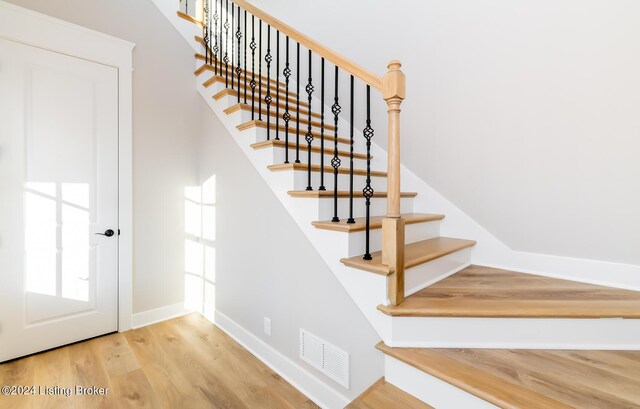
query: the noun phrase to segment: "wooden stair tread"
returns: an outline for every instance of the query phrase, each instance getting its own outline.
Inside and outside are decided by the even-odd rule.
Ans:
[[[185,13],[180,11],[177,11],[177,15],[182,18],[201,27],[203,27],[204,24],[203,21],[196,19],[196,18]]]
[[[293,197],[302,198],[333,198],[334,194],[335,193],[331,190],[320,191],[316,190],[310,191],[303,190],[298,191],[289,191],[288,194]],[[417,192],[401,192],[401,197],[408,198],[417,196]],[[373,198],[387,198],[387,192],[374,192]],[[347,198],[350,196],[349,191],[338,191],[338,197],[343,198]],[[363,196],[363,193],[360,191],[354,191],[354,198],[359,198]]]
[[[266,119],[261,120],[255,119],[254,120],[246,122],[237,126],[237,130],[238,129],[242,131],[254,127],[267,128],[267,124]],[[330,135],[325,132],[324,138],[325,140],[325,150],[327,151],[332,150],[333,146],[334,139],[333,135]],[[350,145],[350,140],[344,138],[338,137],[338,143]],[[275,120],[276,119],[272,118],[269,125],[272,130],[276,130]],[[285,121],[281,120],[279,126],[280,132],[283,133],[285,130],[284,122]],[[312,134],[314,138],[320,140],[320,133],[314,130]],[[284,134],[279,134],[283,137],[284,139]],[[290,127],[290,133],[291,131],[291,125]],[[272,137],[275,137],[275,133]]]
[[[291,162],[287,164],[268,165],[268,169],[272,171],[307,171],[308,167],[306,163],[297,163]],[[371,177],[386,177],[388,173],[381,171],[375,171],[371,170]],[[366,176],[366,169],[354,169],[354,175],[362,176]],[[331,166],[325,166],[324,168],[325,174],[333,174],[334,170]],[[344,167],[339,168],[339,174],[350,174],[349,169]],[[312,164],[311,168],[312,172],[320,172],[320,165]],[[354,191],[354,197],[362,196],[362,191]],[[386,198],[386,191],[385,196]]]
[[[232,96],[237,97],[238,93],[237,89],[237,85],[234,89],[226,88],[212,96],[216,101],[226,96]],[[275,107],[275,101],[282,101],[283,103],[287,101],[286,94],[283,92],[280,93],[279,98],[276,98],[276,93],[272,91],[271,95],[273,99]],[[296,98],[289,95],[290,111],[295,111]],[[300,106],[304,108],[308,108],[309,107],[308,103],[300,101]],[[261,95],[266,96],[266,90],[263,89],[263,91]],[[293,109],[291,109],[291,104],[293,104]],[[281,110],[283,115],[285,110]],[[245,88],[242,86],[243,90]]]
[[[225,83],[225,79],[223,76],[214,74],[212,77],[202,83],[203,86],[207,88],[217,82]],[[247,100],[250,101],[251,92],[252,90],[250,86],[250,76],[247,77],[247,83],[245,88],[244,83],[244,75],[242,75],[241,87],[243,88],[242,99],[244,98],[244,89],[248,90],[247,91]],[[266,80],[257,82],[255,93],[256,97],[260,91],[260,83],[262,83],[262,93],[266,95]],[[282,86],[278,87],[275,83],[269,86],[272,94],[276,93],[277,88],[280,88],[280,93],[286,93],[286,86]],[[289,94],[290,98],[296,98],[297,94],[289,89]],[[236,86],[237,84],[237,75],[234,74],[234,80]],[[256,104],[257,106],[257,99]],[[294,104],[295,107],[295,101]]]
[[[452,253],[474,246],[477,242],[470,240],[442,237],[435,238],[416,242],[405,245],[405,270],[434,260]],[[341,262],[347,266],[383,275],[388,275],[391,273],[389,267],[382,263],[382,256],[381,251],[371,253],[372,260],[364,260],[362,255],[341,259]]]
[[[259,142],[249,145],[254,149],[262,149],[270,147],[281,148],[285,148],[286,144],[284,140],[276,140],[272,139],[265,141]],[[300,156],[306,158],[308,149],[308,143],[301,138],[300,145]],[[338,155],[347,161],[347,167],[351,152],[339,150]],[[366,154],[358,153],[354,152],[354,159],[366,160],[367,158]],[[295,132],[292,139],[290,134],[289,149],[291,150],[295,150]],[[320,153],[321,151],[320,147],[314,146],[312,144],[312,152]],[[329,155],[333,156],[333,149],[325,149],[325,155]],[[340,167],[344,167],[344,165]]]
[[[384,377],[375,383],[352,402],[344,409],[433,409],[433,407],[421,401],[386,381]]]
[[[386,354],[493,404],[506,409],[620,408],[640,407],[640,351],[538,350],[390,348],[381,342],[376,347]]]
[[[226,113],[230,113],[234,112],[238,110],[242,110],[251,111],[252,108],[248,94],[248,101],[246,104],[242,102],[238,104],[235,104],[225,110]],[[308,109],[303,109],[301,106],[300,111],[301,115],[301,119],[308,119],[308,115],[309,113]],[[315,112],[311,112],[312,119],[321,119],[322,115]],[[258,100],[255,103],[255,113],[256,117],[258,116],[259,108]],[[262,107],[263,115],[267,113],[266,106],[263,100]],[[275,111],[274,102],[272,102],[271,107],[271,112]],[[280,108],[285,110],[285,104],[280,103]]]
[[[193,73],[197,76],[201,74],[206,71],[210,71],[214,73],[216,71],[214,66],[216,64],[218,64],[218,68],[220,68],[219,65],[221,63],[214,58],[214,65],[212,65],[205,62]],[[277,84],[282,88],[286,86],[285,84],[276,80],[272,78],[268,78],[264,75],[260,75],[256,72],[255,77],[261,79],[264,84],[267,80],[273,85]],[[195,53],[194,56],[197,60],[205,61],[205,55],[199,53]],[[235,66],[230,61],[229,66],[229,72],[230,74],[233,68],[235,71]],[[248,75],[252,74],[252,70],[247,72]]]
[[[397,306],[378,306],[379,310],[391,316],[423,316],[517,318],[640,318],[640,292],[613,288],[479,266],[471,266],[451,276],[406,298],[404,302]]]
[[[314,221],[312,223],[316,228],[342,232],[356,232],[365,230],[366,226],[366,218],[355,218],[355,223],[350,224],[346,223],[346,219],[339,222],[323,221]],[[408,214],[401,214],[406,224],[411,224],[435,221],[438,221],[444,219],[445,215],[435,214],[410,213]],[[386,216],[375,216],[370,218],[370,230],[382,228],[382,221]]]
[[[251,105],[242,103],[238,104],[234,104],[223,111],[227,114],[231,114],[241,110],[251,112]],[[304,137],[306,135],[309,122],[306,115],[302,115],[300,118],[300,135]],[[289,106],[291,117],[289,127],[295,131],[297,117],[295,114],[296,108]],[[268,112],[263,103],[262,114],[265,117],[269,111],[273,117],[275,115],[275,110],[272,106]],[[313,128],[320,128],[321,123],[312,118],[311,124]],[[335,129],[335,126],[331,125],[325,124],[325,129],[331,131],[332,134]],[[258,106],[256,104],[254,117],[257,117],[259,110]],[[282,108],[279,112],[283,113]]]

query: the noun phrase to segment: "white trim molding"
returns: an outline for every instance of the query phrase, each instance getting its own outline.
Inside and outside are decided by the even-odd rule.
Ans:
[[[135,44],[127,41],[2,1],[0,1],[0,37],[9,40],[113,67],[118,70],[119,160],[119,228],[121,233],[119,237],[119,272],[118,329],[123,332],[132,328],[132,232],[133,228],[132,215],[132,74],[133,67],[132,54]]]
[[[275,349],[231,319],[219,311],[216,311],[214,324],[298,390],[322,408],[333,409],[343,408],[350,403],[350,399],[328,386],[301,366]]]
[[[138,313],[134,314],[132,318],[132,328],[135,329],[157,323],[179,317],[194,312],[184,308],[184,302],[174,304]]]

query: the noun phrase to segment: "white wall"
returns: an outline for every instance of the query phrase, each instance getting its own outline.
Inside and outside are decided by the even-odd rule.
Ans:
[[[216,215],[215,240],[205,242],[215,249],[215,272],[205,265],[208,275],[207,284],[215,287],[215,303],[217,310],[320,378],[323,382],[343,395],[352,399],[382,376],[384,371],[382,354],[373,347],[380,340],[374,330],[284,208],[210,109],[203,103],[203,132],[199,147],[200,181],[205,182],[215,176],[216,198],[214,207]],[[298,335],[301,327],[350,353],[351,389],[347,390],[313,369],[298,358]],[[263,331],[263,319],[266,315],[272,320],[272,337],[267,337]],[[204,297],[212,296],[208,290]]]
[[[202,102],[193,85],[193,50],[150,1],[72,0],[9,0],[13,3],[136,43],[133,58],[134,67],[133,80],[134,220],[134,269],[133,310],[137,313],[182,302],[184,294],[184,187],[197,183],[197,165],[194,160],[197,137],[200,129],[199,117]]]
[[[253,0],[257,6],[381,76],[389,59],[401,59],[408,78],[408,97],[403,106],[403,161],[410,169],[514,250],[640,265],[640,191],[637,187],[640,174],[640,75],[640,24],[640,3],[630,0],[554,0],[513,2],[508,0],[405,1],[401,2],[356,0],[344,3],[337,0],[315,1]]]

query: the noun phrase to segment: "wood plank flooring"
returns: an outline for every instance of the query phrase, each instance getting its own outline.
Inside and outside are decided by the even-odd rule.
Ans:
[[[0,396],[0,409],[24,408],[34,409],[51,408],[79,409],[102,408],[175,408],[282,409],[319,408],[316,405],[224,333],[197,313],[128,332],[112,334],[5,363],[0,365],[0,385],[28,385],[73,387],[77,385],[110,388],[106,396]]]
[[[381,379],[364,392],[358,398],[348,405],[346,409],[433,409],[431,406],[426,404],[389,383],[383,377]]]
[[[461,317],[545,318],[640,318],[640,292],[619,289],[545,277],[479,266],[471,266],[455,274],[406,298],[404,302],[397,306],[379,306],[380,311],[393,316],[436,316]]]
[[[620,409],[640,408],[640,351],[521,350],[479,349],[446,349],[392,348],[381,343],[376,347],[387,354],[502,408],[515,409],[557,409],[568,408],[591,409]]]

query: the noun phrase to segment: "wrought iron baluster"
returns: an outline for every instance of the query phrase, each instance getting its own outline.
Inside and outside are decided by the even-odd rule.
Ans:
[[[284,163],[289,163],[289,122],[291,118],[289,111],[289,79],[291,75],[291,71],[289,61],[289,36],[286,36],[286,57],[285,68],[283,72],[285,79],[285,99],[285,112],[283,116],[285,123],[285,159]]]
[[[276,79],[275,77],[276,83],[276,102],[275,106],[276,110],[275,139],[279,141],[279,121],[280,113],[279,115],[280,97],[280,82],[279,84],[280,66],[279,62],[280,60],[279,56],[280,54],[280,34],[279,30],[276,30]],[[270,87],[270,83],[267,83],[267,89],[271,88]]]
[[[259,89],[258,96],[259,94],[258,103],[258,120],[262,122],[262,21],[260,18],[259,23],[259,53],[258,51],[259,59],[258,57],[259,62],[258,83],[258,91]],[[267,138],[268,140],[269,131],[267,126]],[[270,26],[269,29],[270,31]]]
[[[300,163],[299,154],[299,148],[300,126],[300,43],[297,42],[297,48],[296,52],[297,54],[296,63],[297,65],[296,70],[297,74],[296,81],[296,156],[295,163]]]
[[[355,103],[354,98],[354,77],[355,76],[351,75],[350,80],[350,164],[349,175],[350,179],[349,196],[349,217],[347,221],[348,224],[354,224],[355,222],[353,217],[354,179],[354,107]]]
[[[204,13],[203,36],[203,40],[205,48],[205,64],[210,64],[210,57],[211,51],[210,51],[209,22],[209,0],[204,0],[203,9]]]
[[[213,15],[214,25],[214,31],[213,35],[214,39],[214,45],[213,49],[214,55],[214,75],[218,76],[218,61],[220,60],[218,52],[219,52],[218,39],[218,0],[214,0],[215,6],[215,14]]]
[[[225,51],[224,57],[225,69],[225,86],[227,89],[229,85],[228,80],[228,65],[229,61],[228,50],[228,34],[230,26],[228,21],[229,7],[229,0],[226,0],[226,5],[225,22],[224,26],[225,30],[225,47],[224,45]]]
[[[245,105],[247,102],[247,67],[247,39],[248,35],[247,26],[247,12],[248,11],[244,10],[244,101],[243,101]]]
[[[272,58],[270,46],[271,31],[271,27],[269,24],[268,28],[267,39],[267,53],[265,57],[265,60],[267,64],[267,84],[270,84],[270,65],[273,58]],[[265,100],[267,108],[267,140],[271,139],[270,138],[270,118],[271,114],[270,107],[272,100],[271,94],[269,85],[266,89],[266,95]],[[260,81],[260,86],[261,88],[262,81]]]
[[[220,48],[218,61],[219,65],[218,75],[219,74],[221,78],[223,75],[223,55],[222,51],[223,47],[223,34],[222,36],[223,30],[222,16],[223,10],[223,0],[220,0],[220,16],[219,20],[220,20],[219,43],[219,48]],[[216,23],[217,25],[217,21],[216,19]],[[217,7],[217,2],[216,5]]]
[[[325,153],[324,142],[324,132],[325,128],[324,124],[325,116],[325,60],[322,56],[321,63],[321,116],[320,139],[321,148],[320,157],[320,185],[318,190],[323,191],[327,190],[324,184],[324,157]]]
[[[305,89],[308,95],[308,101],[309,105],[308,110],[308,129],[306,134],[305,139],[308,144],[308,164],[307,168],[308,178],[308,185],[306,188],[307,192],[313,190],[311,179],[312,145],[314,138],[312,133],[311,116],[311,110],[312,96],[314,89],[312,79],[312,51],[308,49],[308,82]],[[299,109],[298,111],[298,117],[300,114]]]
[[[233,37],[235,36],[235,7],[232,2],[231,9],[231,61],[231,89],[234,90],[235,88],[235,80],[234,71],[235,71],[233,66],[235,53],[235,42]]]
[[[338,216],[338,180],[339,168],[341,164],[341,161],[338,155],[338,127],[339,115],[341,111],[341,107],[339,104],[339,69],[336,64],[334,78],[335,86],[334,103],[332,106],[332,112],[334,115],[334,155],[331,161],[331,164],[334,169],[334,215],[331,222],[339,222],[340,220]]]
[[[243,35],[241,31],[241,16],[240,5],[237,8],[238,19],[237,24],[236,36],[237,40],[237,60],[236,73],[238,77],[237,86],[238,90],[237,101],[240,104],[242,91],[241,86],[242,69],[241,64],[241,40]]]
[[[365,221],[365,242],[366,247],[363,259],[368,260],[372,259],[370,252],[370,200],[374,193],[374,191],[371,186],[371,163],[370,158],[371,140],[374,135],[374,131],[371,126],[370,103],[370,86],[367,84],[366,91],[366,126],[363,131],[363,134],[366,140],[367,161],[366,172],[366,185],[363,191],[363,195],[365,198],[365,206],[366,210]]]
[[[252,61],[251,80],[250,84],[251,90],[251,103],[252,101],[251,110],[251,120],[254,120],[255,116],[255,90],[257,85],[255,79],[255,53],[257,46],[255,39],[255,16],[252,15],[252,39],[250,44],[250,48],[252,52]],[[258,57],[261,58],[261,56]]]

